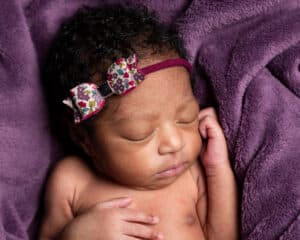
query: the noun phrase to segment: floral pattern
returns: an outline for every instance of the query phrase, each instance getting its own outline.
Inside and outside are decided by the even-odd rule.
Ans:
[[[70,94],[71,98],[69,98],[63,101],[63,102],[74,110],[74,117],[75,123],[78,123],[94,115],[100,111],[103,107],[105,103],[105,100],[101,95],[98,90],[98,86],[96,84],[92,83],[82,83],[75,87],[70,90]]]
[[[136,54],[133,55],[127,58],[120,58],[114,63],[110,66],[107,72],[107,82],[113,93],[120,95],[124,95],[125,94],[136,87],[138,83],[139,83],[144,80],[144,74],[139,71],[138,69],[137,62],[137,58]]]

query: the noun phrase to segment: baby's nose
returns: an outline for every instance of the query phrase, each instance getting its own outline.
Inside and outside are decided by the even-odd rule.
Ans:
[[[180,129],[174,124],[166,124],[160,129],[159,136],[159,147],[158,149],[160,154],[174,153],[179,151],[183,148],[184,144],[184,143]]]

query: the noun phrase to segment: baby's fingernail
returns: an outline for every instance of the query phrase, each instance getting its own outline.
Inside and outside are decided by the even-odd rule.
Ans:
[[[159,222],[159,217],[155,216],[153,216],[152,219],[152,223],[156,223],[155,224]]]

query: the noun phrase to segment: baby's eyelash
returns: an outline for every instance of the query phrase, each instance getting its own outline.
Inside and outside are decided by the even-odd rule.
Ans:
[[[152,131],[151,133],[141,138],[131,139],[133,138],[126,137],[127,140],[133,142],[142,142],[148,140],[148,138],[149,138],[153,135],[155,131]]]
[[[198,114],[196,117],[190,120],[180,120],[176,122],[179,124],[189,124],[194,123],[198,118]]]

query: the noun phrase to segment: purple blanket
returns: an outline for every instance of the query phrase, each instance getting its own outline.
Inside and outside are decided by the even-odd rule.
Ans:
[[[197,79],[196,94],[202,106],[217,105],[221,123],[227,138],[232,161],[239,184],[241,199],[241,239],[270,239],[293,240],[300,239],[300,73],[300,0],[239,0],[235,1],[199,0],[189,1],[185,0],[151,1],[134,0],[126,2],[143,3],[150,8],[156,10],[164,23],[175,23],[183,37],[190,54],[190,59],[194,64],[194,72]],[[50,42],[61,21],[74,13],[82,4],[95,5],[105,2],[113,3],[122,1],[79,0],[75,1],[43,0],[11,0],[1,1],[0,12],[0,177],[0,239],[20,240],[33,239],[35,234],[40,212],[39,207],[43,187],[49,168],[55,161],[60,153],[48,130],[47,112],[40,82],[40,65],[43,61]]]

